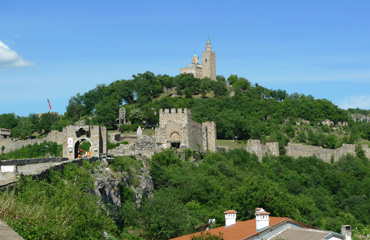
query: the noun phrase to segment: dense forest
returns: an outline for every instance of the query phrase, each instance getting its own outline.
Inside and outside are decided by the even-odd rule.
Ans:
[[[110,206],[96,205],[97,197],[90,194],[93,188],[93,174],[99,172],[100,165],[86,162],[80,167],[70,163],[61,173],[52,171],[47,180],[38,180],[22,177],[13,190],[0,193],[0,217],[26,239],[92,239],[102,239],[105,231],[111,239],[166,239],[201,230],[207,227],[208,219],[216,218],[216,227],[224,225],[224,211],[230,209],[238,211],[238,221],[254,218],[254,208],[262,207],[270,212],[272,216],[285,216],[326,230],[340,231],[340,225],[351,224],[356,233],[370,233],[370,220],[367,215],[370,210],[370,193],[367,188],[370,183],[370,162],[361,156],[347,156],[332,164],[323,162],[315,157],[293,159],[287,156],[273,157],[265,157],[261,163],[257,157],[243,150],[236,149],[228,152],[207,153],[203,155],[198,153],[188,154],[187,161],[181,161],[176,151],[170,150],[155,155],[150,161],[150,173],[154,182],[154,195],[150,198],[144,197],[139,206],[135,202],[135,195],[128,184],[121,184],[121,205],[118,211],[110,211]],[[121,157],[108,166],[120,175],[133,167],[140,168],[140,164],[133,158]]]

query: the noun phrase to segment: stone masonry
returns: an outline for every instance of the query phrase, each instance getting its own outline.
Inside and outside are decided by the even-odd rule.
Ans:
[[[347,155],[348,154],[352,155],[356,155],[355,148],[355,144],[343,144],[340,148],[336,149],[327,149],[317,146],[305,145],[298,143],[289,143],[285,147],[286,151],[286,155],[296,158],[301,157],[306,157],[315,156],[320,159],[326,162],[331,162],[332,156],[334,161],[334,162]],[[265,144],[261,144],[260,140],[248,140],[246,149],[248,152],[256,154],[260,161],[262,160],[262,157],[266,155],[271,156],[279,156],[279,147],[277,142],[270,142]],[[362,145],[362,148],[365,152],[365,156],[370,160],[370,148],[366,145]]]
[[[159,127],[155,131],[156,142],[162,145],[163,148],[167,148],[174,147],[188,148],[194,151],[216,151],[216,124],[213,122],[206,122],[202,124],[192,121],[190,109],[161,109],[159,113]]]
[[[287,149],[286,155],[291,156],[295,158],[297,158],[301,156],[304,157],[314,156],[314,154],[317,158],[321,159],[326,162],[331,162],[332,156],[334,159],[334,161],[337,161],[342,157],[348,154],[352,155],[356,155],[355,149],[355,145],[353,144],[343,144],[341,148],[335,149],[325,149],[320,146],[315,146],[305,145],[297,143],[288,143],[287,147],[286,145],[286,151]]]
[[[270,156],[279,156],[279,146],[277,142],[268,142],[264,145],[265,144],[261,144],[260,140],[255,140],[251,139],[249,140],[248,140],[246,149],[248,152],[256,154],[259,160],[261,161],[263,156],[267,155]]]

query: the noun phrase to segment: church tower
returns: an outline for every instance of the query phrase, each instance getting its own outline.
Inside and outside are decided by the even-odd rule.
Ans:
[[[208,77],[213,80],[216,80],[216,59],[215,52],[212,51],[212,44],[209,38],[209,36],[206,42],[206,49],[207,50],[203,51],[202,58],[202,77]]]

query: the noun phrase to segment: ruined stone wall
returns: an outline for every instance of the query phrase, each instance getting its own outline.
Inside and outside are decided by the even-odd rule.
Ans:
[[[7,153],[19,149],[28,145],[33,145],[37,143],[40,144],[44,142],[55,142],[58,144],[62,144],[62,140],[64,136],[63,132],[60,132],[56,130],[55,130],[53,131],[52,131],[45,137],[38,139],[19,140],[9,139],[1,139],[0,142],[0,147],[4,145],[5,148],[3,153]]]
[[[368,116],[361,114],[352,114],[350,115],[354,121],[360,122],[364,121],[366,122],[370,122],[370,116]]]
[[[217,150],[216,143],[217,134],[216,131],[216,126],[215,122],[205,122],[203,123],[202,124],[202,130],[203,138],[202,136],[203,142],[203,151],[210,151],[214,152]]]
[[[268,142],[264,145],[265,144],[261,144],[260,140],[255,140],[251,139],[249,140],[248,140],[246,149],[248,152],[256,154],[259,160],[261,161],[263,156],[267,155],[270,156],[279,156],[279,146],[277,142]]]
[[[370,159],[370,149],[368,145],[362,145],[362,149],[366,152],[365,153],[366,158]]]
[[[346,156],[348,154],[355,156],[356,155],[355,146],[354,144],[343,144],[340,148],[336,149],[326,149],[319,146],[304,145],[299,143],[289,143],[286,147],[286,155],[294,158],[315,156],[320,159],[326,162],[331,162],[333,156],[334,161],[338,161],[342,157]],[[260,161],[264,155],[275,156],[279,156],[279,147],[277,142],[269,142],[265,144],[261,144],[260,140],[254,140],[250,139],[248,141],[246,149],[248,152],[256,154]],[[367,158],[370,159],[370,148],[366,145],[362,145],[362,149],[363,149]]]
[[[343,144],[341,148],[335,149],[324,149],[320,146],[313,146],[305,145],[297,143],[287,143],[289,144],[285,147],[287,151],[286,155],[296,158],[301,157],[299,156],[306,157],[315,156],[318,158],[330,163],[333,155],[334,161],[337,161],[342,157],[348,154],[354,155],[356,154],[355,149],[355,145],[353,144]]]
[[[45,137],[38,139],[20,140],[4,139],[0,140],[0,147],[4,146],[5,148],[3,152],[6,153],[16,150],[29,145],[39,144],[45,142],[54,142],[58,144],[63,146],[63,156],[73,160],[75,150],[74,148],[77,142],[85,139],[91,143],[92,147],[92,157],[99,157],[99,153],[107,153],[107,142],[108,136],[106,127],[96,126],[77,126],[71,125],[64,128],[62,133],[56,130],[52,131]],[[82,127],[90,129],[90,136],[76,136],[76,130]],[[68,146],[68,138],[72,138],[73,145],[72,147]]]
[[[202,124],[198,123],[199,122],[190,121],[188,125],[188,135],[189,141],[188,145],[187,145],[189,149],[199,151],[203,151],[203,139],[202,128]]]

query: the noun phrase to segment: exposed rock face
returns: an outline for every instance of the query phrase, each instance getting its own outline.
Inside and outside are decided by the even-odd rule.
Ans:
[[[147,163],[145,158],[137,157],[138,161],[142,161],[143,167],[132,176],[126,172],[120,173],[114,173],[110,168],[101,167],[94,175],[94,183],[95,185],[94,194],[100,198],[99,202],[113,206],[112,211],[118,211],[121,206],[121,184],[131,188],[135,194],[135,199],[137,206],[140,206],[141,201],[143,196],[151,198],[153,194],[154,186],[148,167],[147,169]],[[138,184],[133,184],[133,178],[138,179]]]
[[[139,206],[143,197],[147,197],[150,198],[153,196],[154,184],[148,168],[147,167],[147,163],[145,158],[142,158],[143,166],[144,167],[140,169],[140,176],[137,172],[137,176],[139,180],[139,184],[137,186],[133,186],[131,183],[130,186],[135,193],[135,197],[136,205]],[[138,158],[140,157],[137,157],[138,161],[139,160]]]
[[[120,183],[121,185],[120,179],[116,177],[112,171],[108,168],[100,167],[99,172],[94,174],[94,183],[95,185],[94,194],[100,198],[100,202],[114,206],[115,209],[119,208],[121,204],[120,193]]]

